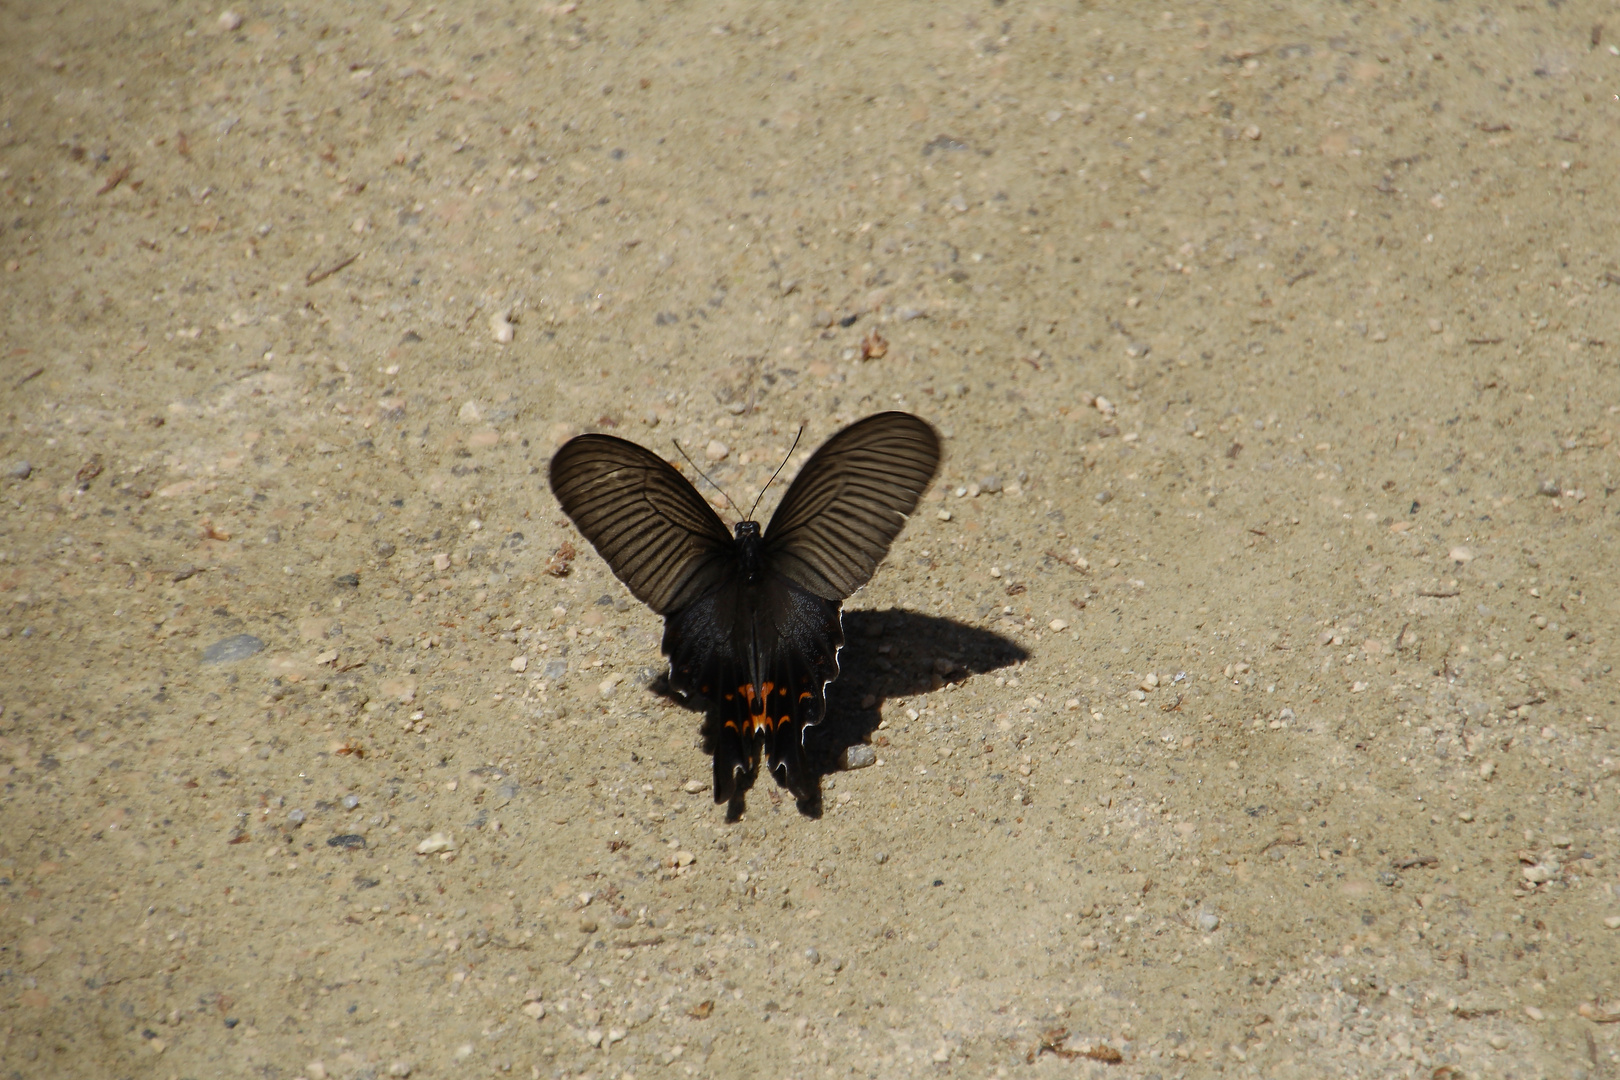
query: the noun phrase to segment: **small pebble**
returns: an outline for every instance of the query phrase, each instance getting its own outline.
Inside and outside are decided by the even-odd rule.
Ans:
[[[6,475],[11,478],[20,480],[24,480],[28,479],[32,472],[32,467],[31,463],[25,460],[20,460],[7,468]]]
[[[704,451],[706,459],[713,463],[725,460],[731,453],[730,448],[718,440],[711,440]]]
[[[1534,884],[1541,884],[1550,881],[1557,873],[1557,867],[1543,864],[1522,867],[1522,873],[1526,880]]]
[[[1117,410],[1114,404],[1108,398],[1101,396],[1097,396],[1092,403],[1099,413],[1106,417],[1111,417],[1115,415]]]
[[[595,933],[598,929],[598,924],[595,919],[588,916],[580,919],[579,928],[582,933],[590,934]]]
[[[876,751],[871,745],[862,743],[849,746],[844,751],[842,764],[844,769],[853,770],[865,768],[874,764],[876,760]]]
[[[949,522],[952,518],[952,513],[948,510],[942,510],[937,513],[937,519],[943,522]]]
[[[1620,930],[1620,915],[1612,915],[1604,918],[1603,923],[1606,928],[1613,930]]]
[[[295,826],[301,826],[307,819],[306,813],[301,809],[294,809],[288,813],[288,822]]]
[[[875,861],[880,865],[885,864],[889,858],[888,854],[884,852],[878,852],[875,857]]]
[[[1449,557],[1456,562],[1460,564],[1465,564],[1471,561],[1474,556],[1471,550],[1465,546],[1457,546],[1449,550]]]
[[[524,655],[519,655],[510,661],[509,666],[512,671],[521,673],[526,671],[529,663],[528,657]]]
[[[341,801],[344,808],[350,810],[356,809],[360,805],[360,800],[358,796],[353,794],[348,794],[343,797]]]
[[[677,852],[674,857],[675,865],[679,868],[683,868],[692,865],[695,860],[695,856],[691,851],[682,850]]]
[[[514,335],[514,328],[507,312],[499,312],[491,317],[490,324],[491,336],[496,343],[506,344],[512,342]]]
[[[1055,632],[1060,632],[1067,628],[1068,624],[1063,619],[1053,619],[1049,624],[1049,629]]]
[[[454,850],[454,844],[452,838],[449,834],[441,832],[435,832],[419,843],[416,848],[417,854],[435,854]]]
[[[413,1065],[409,1062],[401,1060],[391,1063],[388,1069],[388,1075],[392,1077],[401,1078],[409,1077],[413,1071]]]
[[[265,643],[260,639],[250,634],[241,634],[222,639],[207,647],[203,653],[203,662],[211,664],[233,662],[248,658],[265,649]]]
[[[220,14],[217,21],[221,31],[232,32],[238,30],[244,21],[241,16],[233,11],[227,9]]]
[[[521,1011],[523,1014],[537,1021],[544,1018],[546,1014],[546,1008],[540,1001],[530,1001],[522,1006]]]
[[[1200,912],[1197,916],[1196,921],[1200,930],[1205,933],[1211,933],[1220,927],[1221,921],[1220,916],[1214,912],[1205,910]]]
[[[804,950],[804,957],[811,965],[819,964],[821,958],[818,950],[813,947],[809,947]]]
[[[1104,490],[1095,495],[1095,501],[1101,504],[1105,504],[1113,498],[1111,492]]]
[[[995,475],[987,475],[980,480],[979,485],[980,492],[991,494],[995,494],[1001,492],[1003,487],[1001,479]]]
[[[1496,767],[1494,763],[1488,761],[1481,764],[1478,772],[1483,780],[1490,780],[1494,774]]]
[[[700,793],[708,789],[708,785],[701,781],[695,779],[684,782],[683,789],[686,793],[693,794]]]
[[[545,679],[554,681],[563,677],[567,672],[567,661],[559,658],[548,661],[543,669],[542,674]]]

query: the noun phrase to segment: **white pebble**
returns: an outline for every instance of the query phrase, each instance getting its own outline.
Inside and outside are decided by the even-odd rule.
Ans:
[[[412,1063],[403,1060],[399,1060],[392,1063],[388,1069],[388,1075],[392,1077],[401,1078],[409,1077],[413,1071],[413,1067]]]
[[[526,1015],[537,1021],[545,1017],[546,1013],[546,1008],[540,1001],[531,1001],[522,1006],[521,1011]]]
[[[843,755],[843,768],[847,770],[853,770],[865,768],[874,764],[876,760],[876,750],[869,744],[855,744],[846,748]]]
[[[940,510],[937,515],[938,521],[947,522],[952,519],[952,513],[947,510]]]
[[[515,672],[522,672],[526,671],[528,664],[528,656],[520,655],[510,661],[510,669]]]
[[[1068,625],[1063,619],[1053,619],[1049,624],[1049,629],[1055,632],[1060,632],[1066,629]]]
[[[685,782],[683,789],[686,793],[693,794],[700,793],[708,789],[708,785],[701,781],[694,779]]]
[[[682,868],[692,865],[695,860],[694,854],[689,851],[682,850],[677,852],[674,857],[675,865]]]
[[[243,20],[241,16],[233,11],[227,9],[218,16],[218,24],[221,30],[228,32],[236,31],[241,27]]]
[[[1494,762],[1487,761],[1481,764],[1479,769],[1479,773],[1482,779],[1488,781],[1493,777],[1496,767]]]
[[[1557,873],[1557,867],[1544,864],[1537,864],[1522,868],[1523,876],[1529,881],[1535,884],[1540,884],[1550,881]]]
[[[1104,417],[1113,417],[1116,413],[1116,407],[1108,398],[1101,396],[1094,398],[1093,405]]]
[[[1604,917],[1603,922],[1604,926],[1612,930],[1620,930],[1620,914]]]
[[[1467,546],[1457,546],[1449,550],[1449,557],[1456,562],[1460,564],[1468,563],[1474,557],[1472,552]]]
[[[718,440],[711,440],[705,449],[705,457],[712,462],[718,462],[727,458],[730,454],[730,448]]]
[[[490,318],[490,328],[492,337],[497,343],[506,344],[512,342],[514,335],[514,328],[507,312],[498,312]]]
[[[435,832],[419,843],[416,848],[417,854],[435,854],[454,850],[453,840],[449,833]]]
[[[612,694],[617,686],[625,677],[623,673],[615,673],[602,680],[598,687],[600,693],[604,696]]]
[[[1220,916],[1214,912],[1205,910],[1199,913],[1196,920],[1199,929],[1205,933],[1210,933],[1216,930],[1221,924]]]

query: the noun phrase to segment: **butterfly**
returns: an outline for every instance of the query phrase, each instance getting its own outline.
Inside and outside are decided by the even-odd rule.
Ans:
[[[666,619],[661,651],[669,658],[669,687],[680,695],[705,702],[712,722],[715,802],[728,802],[752,785],[762,755],[773,778],[802,802],[815,798],[815,778],[807,774],[804,735],[826,715],[826,688],[839,674],[838,654],[844,644],[840,604],[869,580],[937,473],[942,445],[933,427],[916,416],[892,410],[859,420],[830,437],[805,463],[762,532],[756,520],[740,520],[731,531],[690,482],[662,458],[637,444],[606,434],[583,434],[562,445],[550,464],[550,486],[563,510],[637,599]]]

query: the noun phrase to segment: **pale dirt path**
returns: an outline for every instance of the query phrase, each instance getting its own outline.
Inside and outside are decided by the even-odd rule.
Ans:
[[[1613,540],[1616,503],[1616,73],[1598,6],[1284,13],[1246,4],[1215,20],[1016,7],[687,8],[675,5],[439,6],[415,11],[241,9],[240,25],[128,4],[0,11],[1,376],[0,489],[0,1056],[8,1076],[720,1076],[1107,1075],[1605,1075],[1616,1066],[1617,943]],[[948,434],[945,476],[854,611],[835,707],[856,728],[882,718],[876,767],[831,778],[819,822],[760,786],[735,825],[685,782],[708,776],[695,718],[648,692],[660,631],[587,550],[560,579],[545,564],[571,533],[542,484],[548,453],[569,432],[606,426],[653,446],[726,444],[716,478],[734,492],[758,488],[802,421],[806,449],[860,414],[912,408]],[[206,663],[206,647],[244,633],[264,650]]]

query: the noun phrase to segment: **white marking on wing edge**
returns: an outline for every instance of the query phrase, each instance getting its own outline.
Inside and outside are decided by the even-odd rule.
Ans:
[[[826,707],[826,689],[841,673],[841,667],[839,663],[839,656],[844,646],[841,642],[835,649],[834,660],[835,670],[833,676],[824,681],[821,692],[821,701],[823,709],[823,717],[815,722],[801,725],[801,749],[805,747],[805,740],[809,730],[817,726],[825,719]],[[840,605],[838,612],[838,624],[840,639],[844,637],[842,622],[843,612]]]

